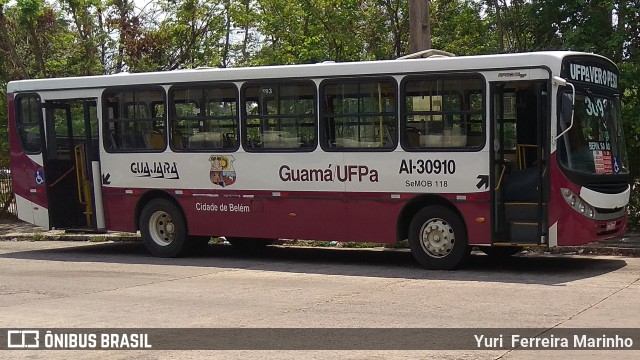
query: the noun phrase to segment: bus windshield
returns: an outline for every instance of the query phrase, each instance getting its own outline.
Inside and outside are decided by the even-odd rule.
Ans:
[[[622,174],[628,173],[627,162],[627,157],[620,114],[620,101],[618,97],[608,97],[587,92],[577,92],[575,101],[574,124],[564,137],[564,144],[559,147],[559,159],[563,166],[569,170],[586,174],[595,175]],[[570,108],[572,99],[570,94],[566,93],[562,96],[562,103],[560,108]],[[569,125],[571,119],[560,119],[561,132]]]

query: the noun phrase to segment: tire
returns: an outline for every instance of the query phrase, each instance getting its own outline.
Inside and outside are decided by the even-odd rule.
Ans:
[[[166,199],[159,198],[150,201],[146,204],[141,213],[140,220],[140,229],[143,241],[150,253],[158,257],[177,257],[183,255],[189,250],[187,232],[184,217],[181,211],[173,203]]]
[[[524,249],[520,246],[483,246],[478,248],[487,255],[492,258],[499,259],[507,258],[518,253]]]
[[[447,270],[453,269],[462,264],[470,253],[470,248],[467,244],[467,236],[464,224],[460,217],[450,209],[443,206],[435,205],[424,208],[415,214],[409,225],[409,245],[414,258],[423,266],[428,269]]]

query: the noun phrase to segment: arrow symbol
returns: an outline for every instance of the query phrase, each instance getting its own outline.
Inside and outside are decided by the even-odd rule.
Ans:
[[[111,183],[110,180],[110,173],[107,173],[102,175],[102,183],[105,185],[109,185]]]
[[[475,186],[479,189],[483,187],[484,185],[484,189],[486,189],[488,188],[489,180],[489,176],[487,175],[479,175],[478,174],[477,179],[481,180]]]

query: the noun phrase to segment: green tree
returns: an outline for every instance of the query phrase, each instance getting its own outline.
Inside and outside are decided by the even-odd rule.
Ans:
[[[400,57],[408,52],[409,42],[408,2],[404,0],[371,0],[364,1],[362,6],[364,19],[362,33],[367,58],[380,59],[391,59]]]
[[[86,75],[103,74],[105,66],[104,53],[106,50],[104,45],[107,39],[107,35],[104,29],[104,25],[102,15],[104,5],[101,0],[59,0],[60,7],[68,19],[67,27],[72,33],[60,41],[67,43],[66,56],[67,63],[71,63],[76,64],[77,69],[74,69],[74,75]]]
[[[458,55],[470,55],[494,53],[499,51],[497,39],[492,33],[492,27],[491,18],[483,19],[481,13],[483,8],[482,4],[476,1],[468,0],[463,1],[433,1],[431,10],[432,22],[432,32],[434,48],[451,52]]]
[[[223,42],[228,21],[229,5],[229,0],[211,1],[195,0],[162,1],[162,7],[166,14],[166,18],[162,21],[156,34],[157,43],[155,44],[156,48],[164,53],[160,65],[167,69],[190,68],[201,66],[219,66],[225,63],[223,59],[225,46]]]
[[[329,60],[338,61],[352,61],[366,58],[364,51],[365,43],[362,39],[363,19],[359,0],[320,0],[316,1],[304,0],[263,0],[258,2],[259,19],[257,25],[257,30],[264,39],[264,44],[255,56],[254,64],[279,64],[312,63]]]

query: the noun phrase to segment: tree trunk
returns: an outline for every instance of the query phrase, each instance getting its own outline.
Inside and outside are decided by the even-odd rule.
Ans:
[[[498,44],[500,52],[504,52],[504,33],[503,22],[502,22],[500,6],[498,0],[494,0],[494,4],[496,13],[496,19],[498,30],[499,39],[498,40]]]
[[[3,9],[4,5],[0,4],[0,36],[2,39],[2,43],[4,43],[6,48],[5,50],[9,53],[11,57],[11,61],[19,72],[15,75],[20,78],[24,78],[28,77],[28,72],[26,67],[24,63],[16,51],[11,38],[10,37],[6,25],[6,19],[4,15]]]
[[[409,5],[409,16],[410,38],[410,51],[412,53],[431,48],[432,45],[431,40],[431,33],[429,15],[429,0],[410,0]]]
[[[423,30],[423,40],[425,49],[431,49],[432,47],[431,31],[430,22],[430,9],[429,11],[430,4],[430,0],[425,0],[422,4],[422,8]]]
[[[119,21],[119,40],[116,67],[115,72],[122,72],[125,64],[124,60],[125,54],[125,47],[127,39],[127,0],[113,2],[118,7]]]
[[[230,36],[231,28],[231,22],[230,5],[229,0],[225,0],[226,23],[226,30],[224,47],[222,57],[222,65],[224,68],[228,67],[229,63]]]
[[[613,61],[619,63],[623,60],[624,52],[624,41],[626,33],[625,30],[626,19],[625,19],[627,12],[627,0],[618,0],[618,11],[616,31],[619,39],[620,39],[616,50],[614,54]]]
[[[5,200],[5,202],[0,210],[0,216],[6,215],[8,214],[8,210],[14,198],[15,194],[12,192],[9,197]]]
[[[106,53],[107,49],[106,44],[106,39],[104,39],[105,30],[104,23],[102,7],[97,7],[97,15],[98,23],[100,34],[100,60],[103,70],[104,68],[104,73],[108,73],[107,64]]]
[[[27,25],[28,31],[32,41],[33,51],[35,59],[37,72],[43,77],[47,77],[46,71],[46,67],[44,59],[43,54],[38,35],[37,35],[34,23],[30,23]]]
[[[242,46],[242,53],[243,59],[245,62],[248,57],[249,57],[248,48],[249,35],[250,21],[248,15],[250,12],[250,0],[246,0],[245,3],[245,10],[246,22],[244,28],[244,34]]]

